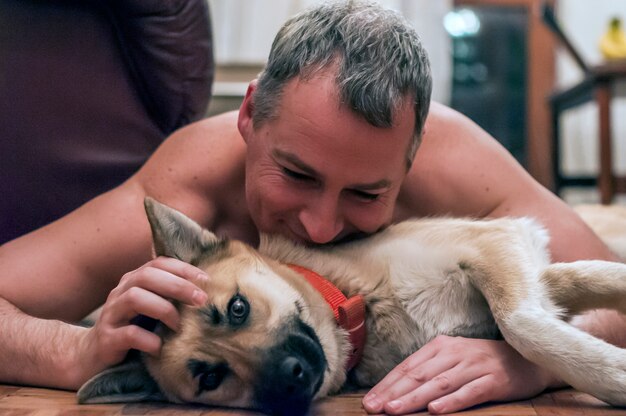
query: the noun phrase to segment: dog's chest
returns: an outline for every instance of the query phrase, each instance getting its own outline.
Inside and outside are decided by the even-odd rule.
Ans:
[[[362,361],[354,373],[355,384],[366,386],[375,384],[399,363],[438,335],[446,335],[479,338],[497,338],[498,330],[484,298],[470,283],[469,268],[464,267],[464,259],[473,257],[472,247],[459,244],[440,248],[414,238],[380,242],[362,257],[371,260],[386,270],[386,275],[366,297],[368,305],[367,327],[368,333]],[[376,269],[373,263],[369,268]]]
[[[458,267],[452,267],[427,276],[424,275],[410,281],[400,278],[393,282],[394,290],[399,303],[410,318],[414,325],[414,331],[418,348],[440,334],[478,338],[494,338],[497,334],[497,327],[484,298],[469,282],[465,271]]]
[[[377,255],[382,257],[389,256],[389,277],[388,284],[398,304],[411,320],[404,324],[412,325],[411,331],[414,335],[415,347],[419,348],[439,334],[481,338],[495,338],[498,333],[497,327],[492,317],[486,301],[480,293],[470,282],[470,275],[472,268],[468,266],[465,259],[472,257],[471,251],[475,250],[472,246],[460,244],[443,247],[428,245],[418,241],[405,241],[400,244],[392,243],[387,246],[383,245],[377,248]]]

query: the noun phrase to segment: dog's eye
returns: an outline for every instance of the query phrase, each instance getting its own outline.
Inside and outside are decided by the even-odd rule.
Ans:
[[[235,295],[231,300],[228,306],[228,310],[229,322],[233,325],[239,325],[243,324],[246,320],[249,314],[250,309],[249,304],[246,298],[240,295]]]
[[[211,391],[217,389],[223,380],[225,375],[225,371],[209,371],[200,374],[199,381],[199,389],[202,391]]]
[[[225,363],[221,363],[216,365],[211,366],[203,371],[199,375],[199,391],[211,391],[217,389],[220,385],[228,372],[228,367]]]
[[[194,378],[198,378],[198,392],[195,394],[199,394],[205,391],[211,391],[217,389],[225,378],[229,371],[229,366],[225,363],[210,364],[204,361],[194,359],[190,359],[187,364],[189,370]]]

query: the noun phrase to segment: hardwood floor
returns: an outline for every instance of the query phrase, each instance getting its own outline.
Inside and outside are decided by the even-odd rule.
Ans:
[[[174,405],[157,403],[101,405],[76,405],[74,392],[24,387],[0,385],[0,415],[5,416],[103,416],[140,415],[151,416],[160,415],[183,416],[224,416],[243,415],[252,416],[257,414],[251,412],[237,411],[186,405]],[[531,400],[502,404],[496,404],[478,407],[456,414],[479,416],[562,416],[569,415],[602,416],[626,415],[626,409],[612,408],[588,395],[571,390],[563,390],[541,395]],[[326,399],[315,404],[311,412],[311,416],[343,415],[347,416],[366,415],[360,406],[362,394],[346,394]],[[428,413],[422,412],[415,414],[424,415]]]

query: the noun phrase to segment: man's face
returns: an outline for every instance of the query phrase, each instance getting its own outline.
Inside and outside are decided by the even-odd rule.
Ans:
[[[246,178],[246,197],[251,216],[259,230],[268,233],[277,233],[307,244],[322,244],[340,241],[364,233],[372,233],[391,222],[395,203],[406,172],[406,153],[414,128],[414,113],[408,98],[392,128],[376,128],[338,101],[333,75],[323,73],[309,80],[294,79],[285,86],[276,119],[266,121],[255,129],[245,106],[249,103],[250,96],[246,97],[240,113],[239,128],[247,143]]]

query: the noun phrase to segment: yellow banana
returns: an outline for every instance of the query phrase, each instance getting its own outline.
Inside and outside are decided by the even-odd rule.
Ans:
[[[626,34],[622,28],[622,21],[617,17],[615,17],[610,20],[608,28],[601,38],[599,44],[600,50],[604,57],[609,60],[626,58]]]

